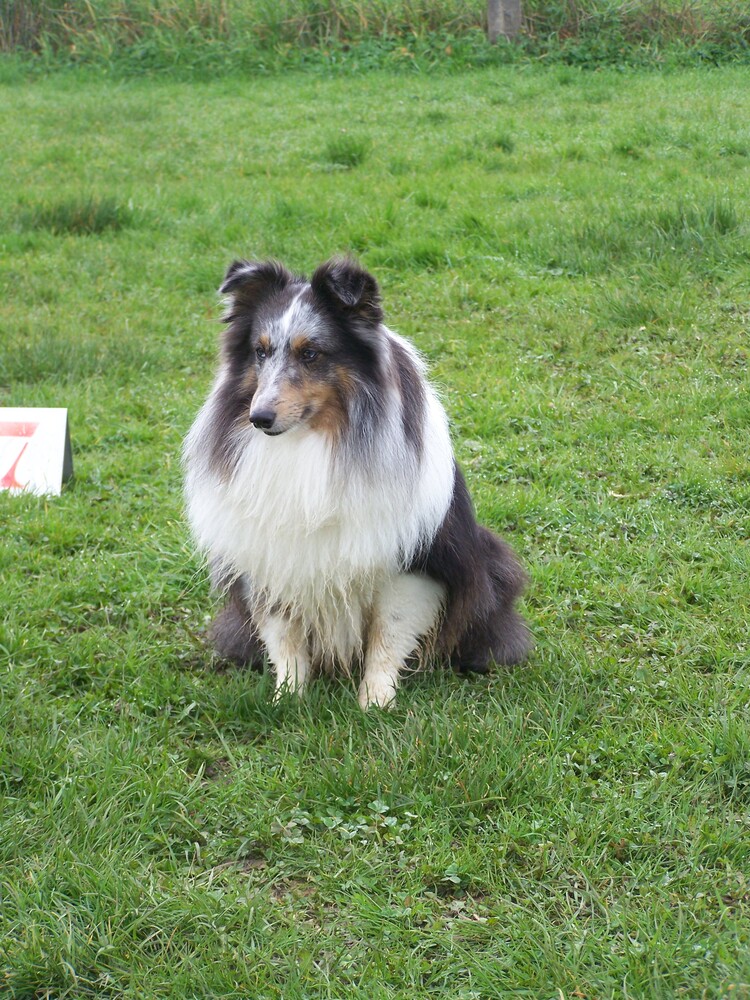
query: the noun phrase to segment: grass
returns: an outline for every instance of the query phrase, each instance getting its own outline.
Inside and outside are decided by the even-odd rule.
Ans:
[[[116,230],[134,224],[132,211],[113,197],[72,196],[61,201],[55,200],[47,202],[35,203],[27,207],[19,206],[15,219],[16,225],[23,230],[47,230],[56,235],[85,235],[102,233],[108,230]]]
[[[371,145],[369,138],[349,134],[343,131],[341,134],[330,137],[325,145],[325,160],[333,166],[348,169],[358,166],[365,160]]]
[[[13,1000],[160,997],[740,998],[750,996],[750,764],[747,591],[750,511],[748,365],[749,96],[741,68],[657,74],[520,66],[423,77],[384,73],[345,78],[314,73],[196,83],[93,79],[70,72],[0,92],[0,399],[4,405],[69,406],[76,477],[57,500],[0,496],[0,577],[0,994]],[[219,325],[215,289],[232,257],[274,255],[305,271],[330,254],[355,249],[382,282],[389,322],[425,352],[451,415],[455,443],[482,519],[510,539],[532,575],[525,606],[538,646],[527,669],[467,680],[440,672],[408,683],[393,714],[361,715],[349,686],[321,680],[303,703],[270,704],[270,679],[222,669],[205,645],[204,625],[213,607],[204,570],[193,554],[181,514],[179,444],[210,384]],[[351,134],[364,154],[337,170],[331,142]]]

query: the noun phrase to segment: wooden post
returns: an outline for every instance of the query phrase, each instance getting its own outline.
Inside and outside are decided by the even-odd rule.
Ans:
[[[517,37],[521,29],[521,0],[488,0],[487,10],[488,38],[491,44],[495,44],[500,36],[510,39]]]

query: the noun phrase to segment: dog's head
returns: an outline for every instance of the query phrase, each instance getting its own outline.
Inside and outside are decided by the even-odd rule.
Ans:
[[[348,420],[349,400],[364,380],[376,379],[383,341],[380,296],[376,280],[351,259],[333,259],[318,268],[309,282],[274,261],[259,262],[235,261],[229,268],[219,291],[229,299],[223,346],[226,383],[240,411],[246,406],[246,419],[261,432],[274,436],[303,425],[335,435],[342,433]]]

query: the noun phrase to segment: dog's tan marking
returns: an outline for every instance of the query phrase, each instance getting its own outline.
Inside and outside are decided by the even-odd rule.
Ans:
[[[307,394],[308,404],[313,406],[314,412],[309,422],[310,429],[321,431],[337,439],[346,427],[346,412],[340,396],[334,387],[325,383],[321,383],[316,386]]]
[[[314,342],[309,339],[306,335],[298,335],[291,338],[291,348],[293,353],[299,356],[304,351],[308,349],[317,351],[319,349]]]
[[[242,378],[240,385],[240,389],[241,393],[246,394],[251,397],[257,392],[258,382],[257,375],[254,369],[250,369],[245,372]]]
[[[312,429],[321,431],[337,439],[346,428],[347,420],[347,413],[344,401],[352,385],[350,377],[344,368],[336,367],[337,382],[320,382],[316,383],[311,380],[307,381],[308,397],[314,406],[315,412],[309,424]]]

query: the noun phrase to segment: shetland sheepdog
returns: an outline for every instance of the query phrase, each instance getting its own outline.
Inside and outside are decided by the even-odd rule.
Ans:
[[[524,573],[510,546],[476,521],[465,481],[454,459],[446,415],[414,347],[385,326],[376,279],[351,259],[333,259],[319,266],[309,281],[274,261],[232,263],[219,292],[229,300],[220,363],[214,384],[185,441],[186,510],[197,545],[208,557],[214,585],[226,594],[226,604],[212,625],[212,639],[222,656],[257,667],[267,660],[275,672],[276,693],[301,692],[317,671],[358,672],[360,706],[390,706],[406,667],[440,659],[463,671],[486,672],[490,663],[511,664],[524,660],[530,648],[529,630],[513,605],[524,586]]]

